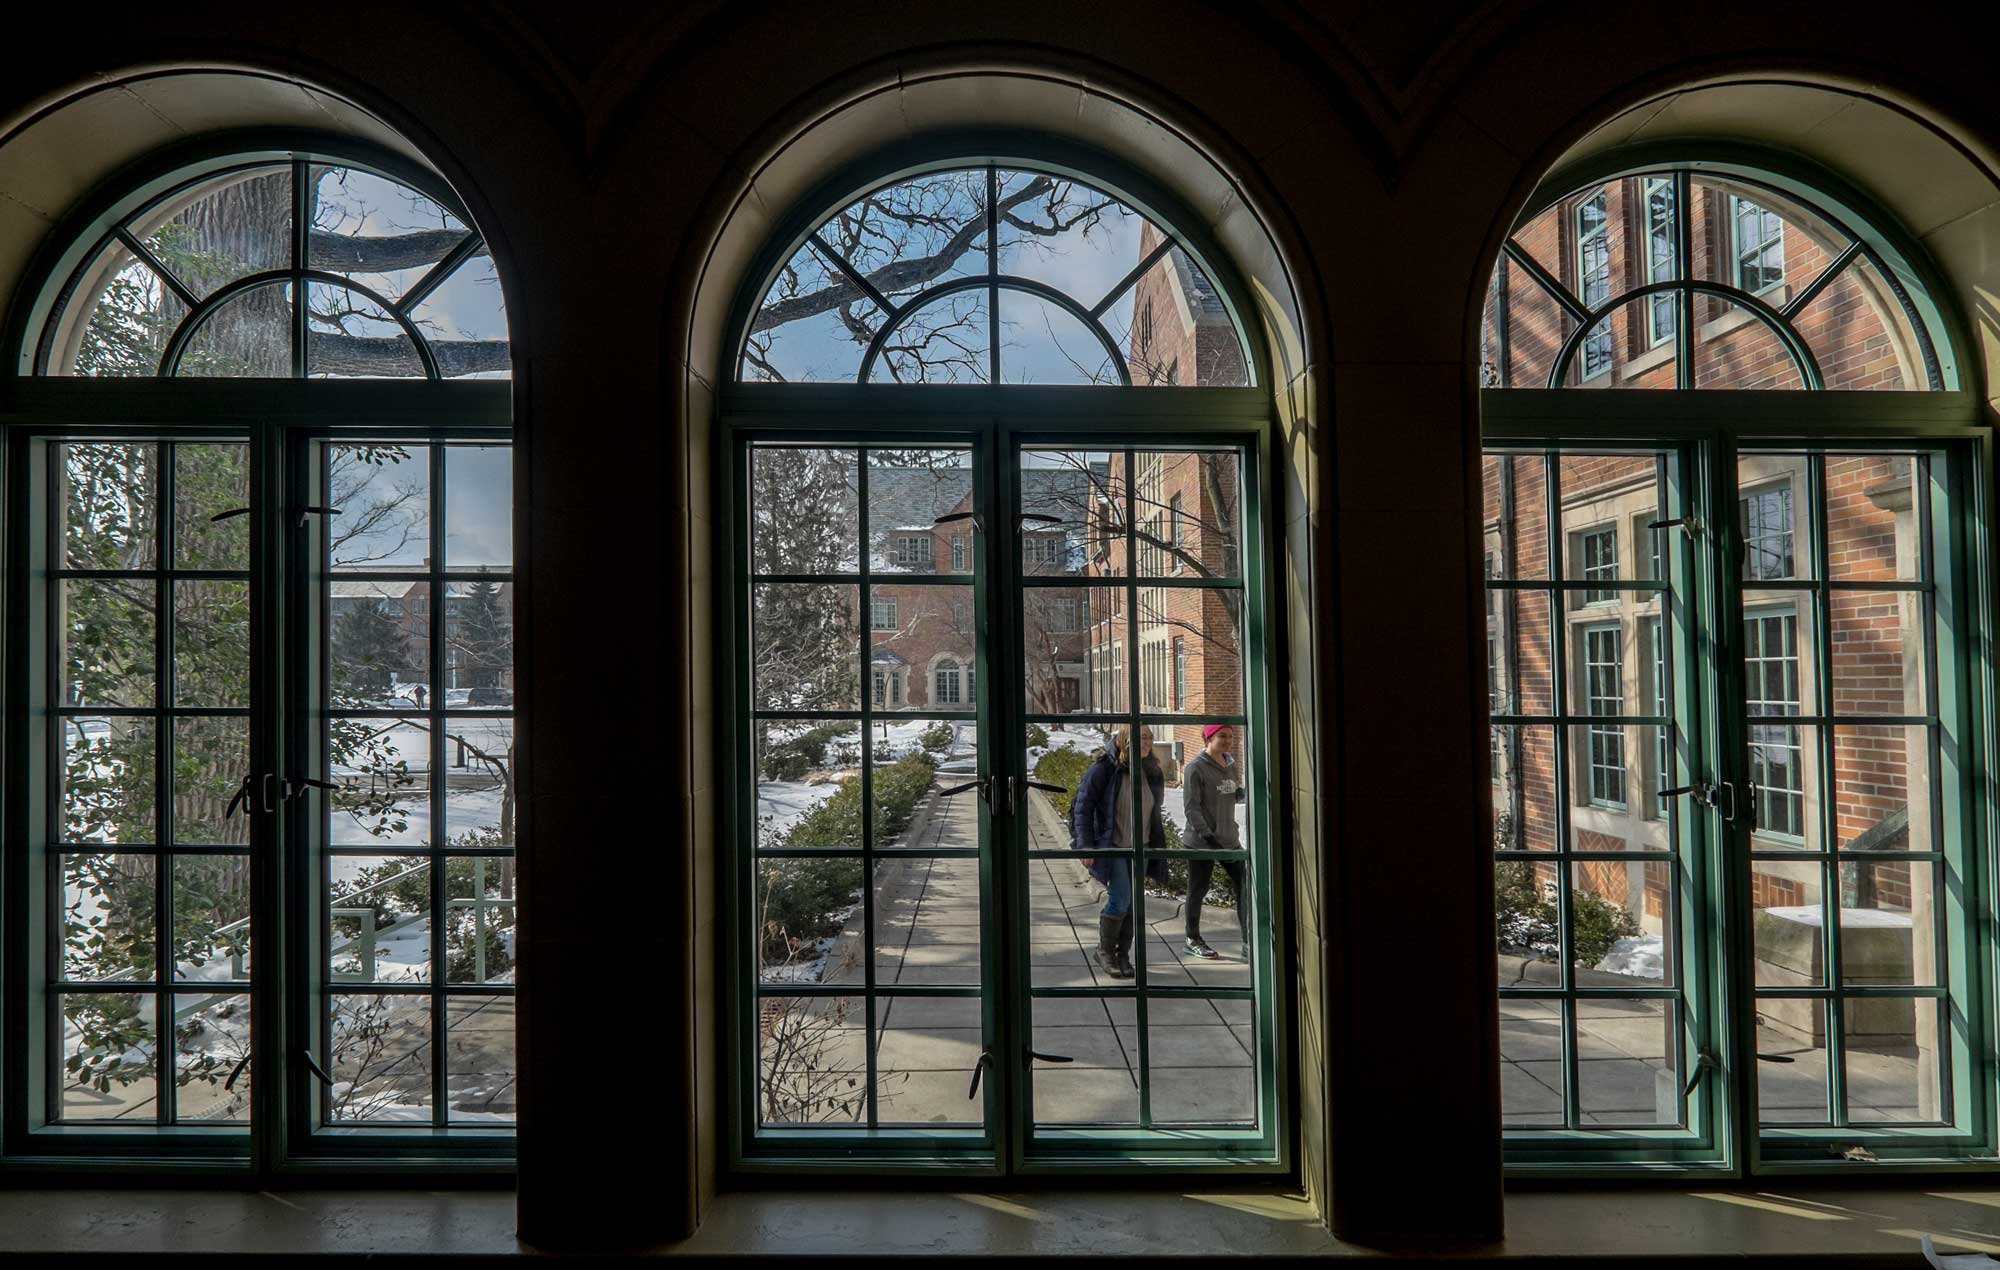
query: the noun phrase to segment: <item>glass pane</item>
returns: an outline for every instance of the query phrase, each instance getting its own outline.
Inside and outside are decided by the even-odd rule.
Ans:
[[[397,444],[341,444],[328,446],[325,453],[330,504],[341,514],[327,519],[329,564],[336,571],[414,572],[430,567],[430,468],[428,447]]]
[[[179,706],[247,708],[249,704],[250,585],[245,581],[179,581],[174,584],[174,703]]]
[[[870,669],[868,690],[875,710],[889,713],[917,709],[942,712],[973,711],[977,703],[977,667],[975,656],[978,633],[973,589],[968,586],[916,586],[888,584],[868,587],[868,618],[870,625]],[[933,745],[941,748],[949,738],[936,724],[894,725],[898,749],[912,746],[920,736],[929,735]],[[877,732],[877,743],[890,739],[890,732]]]
[[[801,574],[858,571],[859,563],[858,452],[783,446],[759,446],[752,449],[750,475],[751,569],[756,574]]]
[[[1069,1063],[1036,1063],[1031,1071],[1033,1120],[1042,1125],[1136,1124],[1139,1119],[1139,1062],[1136,1002],[1129,998],[1067,997],[1033,999],[1031,1006],[1032,1019],[1031,1046],[1036,1052],[1069,1057]]]
[[[249,721],[246,717],[202,716],[174,720],[174,754],[172,768],[172,836],[176,843],[207,845],[247,845],[249,838],[249,815],[227,816],[228,805],[250,769]]]
[[[1567,580],[1596,583],[1632,582],[1657,575],[1648,558],[1654,542],[1642,539],[1647,524],[1671,516],[1664,502],[1663,482],[1668,478],[1668,458],[1654,454],[1565,454],[1558,460],[1564,535],[1564,576]],[[1572,608],[1642,601],[1648,597],[1607,588],[1570,593]]]
[[[885,316],[863,291],[810,246],[801,246],[781,269],[751,322],[737,374],[744,382],[854,382],[867,347],[880,329]]]
[[[930,999],[891,997],[877,1001],[877,1113],[880,1124],[976,1126],[983,1121],[984,1100],[967,1096],[984,1043],[976,999]]]
[[[155,566],[159,488],[157,447],[149,444],[64,442],[57,446],[57,460],[62,489],[59,509],[64,567],[79,570],[144,570]]]
[[[1556,865],[1510,858],[1495,863],[1498,981],[1502,988],[1557,987],[1560,983],[1562,929],[1557,887]]]
[[[1254,1124],[1257,1120],[1255,1049],[1257,1032],[1253,1022],[1232,1022],[1250,1002],[1239,1000],[1219,1001],[1179,998],[1153,998],[1148,1009],[1148,1057],[1152,1116],[1156,1124]]]
[[[1923,577],[1922,485],[1927,478],[1926,466],[1913,455],[1828,455],[1825,460],[1829,576],[1835,581],[1856,582],[1916,581]]]
[[[865,937],[862,906],[863,865],[860,859],[841,855],[758,859],[755,863],[755,918],[761,981],[768,983],[864,983],[863,944]]]
[[[1486,576],[1491,579],[1541,579],[1549,577],[1547,532],[1546,479],[1546,457],[1538,453],[1487,452],[1482,459]]]
[[[900,303],[928,285],[952,279],[983,275],[989,269],[985,237],[987,171],[982,166],[921,174],[889,185],[853,201],[820,229],[820,237],[858,272],[866,276],[893,301]]]
[[[759,720],[751,722],[756,760],[756,843],[759,848],[800,847],[859,848],[861,835],[860,808],[861,725],[859,721]]]
[[[328,959],[331,976],[337,980],[373,983],[403,983],[430,980],[431,862],[416,856],[341,856],[330,859]]]
[[[1679,1125],[1682,1121],[1680,1106],[1681,1080],[1676,1012],[1671,1001],[1660,999],[1620,999],[1586,998],[1576,1001],[1578,1106],[1585,1125]]]
[[[879,573],[972,573],[979,547],[974,537],[972,456],[969,451],[945,449],[870,450],[868,459],[870,570]],[[939,524],[942,517],[964,518]]]
[[[1200,860],[1172,860],[1168,864],[1167,897],[1152,900],[1145,917],[1153,936],[1145,951],[1149,984],[1160,987],[1249,988],[1256,986],[1252,971],[1247,859]],[[1095,922],[1077,927],[1080,939],[1095,935]],[[1204,945],[1213,953],[1212,959],[1196,951]]]
[[[1590,860],[1572,865],[1569,922],[1569,946],[1583,986],[1645,988],[1670,986],[1678,981],[1678,951],[1674,944],[1675,915],[1670,909],[1673,894],[1667,861],[1614,861]]]
[[[156,892],[158,860],[150,856],[93,853],[59,855],[63,904],[61,978],[77,982],[123,979],[142,981],[151,979],[156,965]]]
[[[1569,729],[1572,752],[1572,850],[1595,852],[1664,852],[1670,848],[1669,808],[1659,796],[1663,786],[1656,775],[1666,730],[1648,725],[1590,724]]]
[[[1793,317],[1796,328],[1817,357],[1828,390],[1923,390],[1930,387],[1921,344],[1905,310],[1879,270],[1866,256],[1858,256],[1818,295]]]
[[[1555,708],[1551,686],[1550,597],[1544,592],[1489,590],[1486,595],[1488,611],[1489,689],[1494,713],[1549,715]]]
[[[1124,525],[1128,513],[1123,454],[1105,451],[1023,451],[1020,457],[1020,567],[1023,575],[1124,575],[1128,567]]]
[[[513,705],[514,617],[512,610],[513,588],[511,582],[485,580],[447,585],[445,589],[447,608],[444,644],[445,680],[441,702],[446,708],[503,709]]]
[[[251,1118],[252,1069],[246,1061],[251,1053],[251,998],[246,994],[225,995],[177,995],[173,999],[177,1123],[248,1124]]]
[[[1232,578],[1240,576],[1243,529],[1239,458],[1236,451],[1184,451],[1176,452],[1140,452],[1135,455],[1134,507],[1140,575],[1151,577],[1198,578]]]
[[[1123,587],[1028,587],[1021,590],[1024,682],[1027,711],[1039,714],[1104,713],[1122,710],[1129,695],[1129,677],[1125,662],[1125,592]]]
[[[250,446],[242,443],[176,443],[172,448],[175,487],[174,527],[176,567],[186,569],[248,570],[251,516],[238,515],[217,521],[214,516],[249,507]]]
[[[111,1121],[154,1122],[157,1115],[157,1063],[156,996],[136,993],[64,994],[57,998],[62,1028],[61,1053],[63,1063],[58,1118],[65,1121]]]
[[[1106,899],[1104,888],[1091,877],[1081,856],[1066,855],[1028,860],[1029,890],[1028,934],[1031,984],[1035,987],[1120,987],[1121,980],[1112,974],[1100,956],[1100,918]],[[1027,796],[1030,850],[1069,850],[1070,837],[1064,818],[1065,797],[1032,789]]]
[[[513,1124],[517,1094],[515,1002],[511,996],[491,997],[452,997],[447,999],[446,1080],[448,1104],[447,1119],[452,1124],[471,1123]]]
[[[209,312],[186,343],[173,373],[181,377],[233,377],[288,378],[292,373],[292,326],[293,288],[289,281],[273,281],[236,295]]]
[[[434,590],[429,582],[363,582],[333,581],[328,583],[327,652],[329,673],[329,704],[333,709],[408,708],[428,705],[430,596]]]
[[[306,372],[311,378],[419,378],[425,375],[423,363],[404,326],[385,307],[357,291],[320,282],[309,282]]]
[[[968,806],[973,790],[944,800],[936,796],[939,790],[975,779],[972,773],[962,771],[942,780],[939,776],[939,755],[948,754],[954,742],[945,740],[946,749],[935,752],[917,746],[899,754],[894,741],[877,741],[871,757],[873,802],[871,821],[873,846],[879,850],[916,849],[932,851],[949,847],[977,847],[977,812]],[[925,726],[934,742],[944,739],[944,732],[935,725],[918,724],[892,729],[904,733]],[[969,753],[971,743],[969,738],[962,749]]]
[[[903,316],[883,344],[883,350],[870,371],[868,383],[982,384],[989,382],[991,321],[986,290],[980,287],[946,294]]]
[[[1842,726],[1834,728],[1834,765],[1838,798],[1835,815],[1838,850],[1862,853],[1938,850],[1932,824],[1933,801],[1928,731],[1926,727],[1889,725]]]
[[[982,919],[979,859],[971,858],[908,857],[878,862],[874,876],[874,947],[876,983],[883,986],[980,986],[981,980],[980,938]]]
[[[860,589],[854,585],[772,583],[753,586],[751,622],[753,674],[752,708],[763,710],[860,710],[859,628]]]
[[[1133,386],[1241,387],[1250,384],[1243,345],[1227,308],[1211,280],[1184,250],[1175,246],[1111,304],[1100,319],[1123,355]],[[1141,230],[1134,266],[1159,245],[1158,233],[1149,226]],[[1087,306],[1092,300],[1078,296]]]
[[[1695,225],[1712,223],[1723,226],[1717,251],[1697,253],[1695,276],[1754,293],[1779,308],[1799,289],[1816,276],[1849,244],[1846,236],[1823,218],[1774,190],[1703,173],[1693,180]]]
[[[1760,1122],[1768,1124],[1829,1124],[1827,1030],[1823,1003],[1815,1000],[1770,998],[1758,1000],[1755,1045]]]
[[[1554,728],[1546,726],[1506,726],[1492,729],[1495,746],[1493,805],[1495,850],[1553,851],[1557,848]]]
[[[118,243],[113,241],[78,276],[77,291],[65,310],[67,316],[49,361],[48,374],[102,377],[153,377],[160,373],[160,361],[173,334],[188,311],[162,278]]]
[[[1896,861],[1879,863],[1845,860],[1839,863],[1841,891],[1840,953],[1842,986],[1932,986],[1938,982],[1935,865],[1928,862]]]
[[[357,168],[312,165],[308,197],[312,220],[308,244],[308,267],[346,276],[393,302],[465,239],[468,227],[435,201],[400,183]]]
[[[1245,708],[1241,629],[1244,594],[1237,589],[1141,587],[1138,591],[1139,623],[1137,646],[1140,675],[1139,709],[1145,713],[1241,714]]]
[[[1160,241],[1160,232],[1141,213],[1112,196],[1066,177],[1003,169],[998,173],[999,273],[1041,281],[1090,308],[1115,284],[1139,264],[1145,252]]]
[[[445,448],[445,568],[456,571],[506,571],[512,564],[512,453],[510,445],[476,446],[453,445]]]
[[[63,655],[62,705],[152,707],[155,694],[155,583],[150,579],[108,578],[72,578],[60,582],[62,610],[57,619]]]
[[[999,293],[1001,382],[1013,384],[1120,385],[1120,368],[1094,328],[1060,306],[1040,296],[1004,288]]]
[[[1798,365],[1775,330],[1763,317],[1747,307],[1719,296],[1702,294],[1695,297],[1697,343],[1694,381],[1696,389],[1759,390],[1802,390],[1806,386]]]
[[[65,717],[60,722],[65,748],[62,787],[62,838],[69,841],[90,841],[131,845],[156,841],[155,725],[151,719],[122,717],[101,718]]]
[[[1747,453],[1739,457],[1736,525],[1743,544],[1743,581],[1750,582],[1811,578],[1813,558],[1810,536],[1809,462],[1804,455]]]
[[[1758,987],[1826,987],[1825,915],[1822,907],[1823,865],[1817,861],[1760,860],[1753,862],[1751,879],[1755,980]],[[1805,1002],[1773,1002],[1777,1019],[1798,1024],[1803,1017],[1797,1011]]]
[[[197,296],[207,297],[228,283],[261,271],[287,270],[291,265],[293,208],[291,170],[289,164],[261,166],[226,173],[179,192],[133,220],[129,228]]]
[[[502,290],[492,258],[482,247],[411,311],[412,320],[427,339],[443,378],[511,379],[511,348]]]
[[[1655,293],[1614,307],[1589,328],[1574,353],[1564,384],[1623,389],[1676,389],[1679,385],[1678,353],[1675,332],[1678,319],[1675,296],[1671,293]]]
[[[1943,1086],[1937,1000],[1883,997],[1845,1000],[1841,1003],[1847,1111],[1851,1123],[1938,1123],[1942,1117]]]
[[[764,997],[757,998],[758,1085],[756,1092],[759,1123],[768,1126],[850,1125],[866,1121],[866,1011],[861,997]]]
[[[328,720],[328,779],[341,787],[329,795],[332,842],[337,845],[429,846],[431,812],[429,779],[431,726],[427,720],[406,718],[335,719]]]
[[[448,915],[446,938],[447,981],[453,983],[514,983],[517,954],[519,883],[515,861],[510,857],[451,857],[447,859]]]
[[[1754,845],[1759,850],[1821,849],[1819,728],[1753,721],[1748,729]]]
[[[441,841],[456,847],[496,848],[512,846],[516,821],[515,742],[513,721],[509,718],[452,716],[443,720],[445,825]]]
[[[1563,1122],[1563,1050],[1565,1030],[1561,1003],[1503,995],[1500,1001],[1501,1082],[1503,1123],[1510,1126],[1560,1126]]]
[[[432,1035],[430,998],[426,995],[359,994],[337,994],[331,998],[331,1085],[327,1090],[327,1120],[338,1123],[367,1122],[428,1125],[432,1119]]]
[[[248,982],[251,968],[251,861],[247,855],[205,855],[179,854],[171,857],[175,976],[178,980],[217,983]]]

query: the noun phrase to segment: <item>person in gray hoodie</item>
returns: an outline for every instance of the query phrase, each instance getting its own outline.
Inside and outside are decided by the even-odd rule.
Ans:
[[[1243,847],[1235,812],[1244,797],[1240,768],[1234,757],[1235,730],[1227,724],[1209,724],[1202,729],[1203,749],[1182,770],[1182,786],[1186,830],[1183,842],[1188,849],[1241,851]],[[1221,956],[1202,938],[1201,923],[1203,907],[1217,860],[1191,859],[1187,867],[1187,893],[1184,908],[1185,954],[1210,961]],[[1249,899],[1244,861],[1227,859],[1220,862],[1233,883],[1237,900],[1236,911],[1243,957],[1249,959],[1248,915]]]

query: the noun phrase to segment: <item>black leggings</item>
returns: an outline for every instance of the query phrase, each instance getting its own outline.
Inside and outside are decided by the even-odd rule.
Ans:
[[[1245,865],[1239,861],[1218,861],[1207,859],[1188,860],[1186,901],[1184,905],[1184,929],[1188,939],[1199,938],[1202,907],[1211,882],[1214,867],[1219,863],[1234,884],[1237,900],[1236,913],[1240,932],[1247,938],[1248,895],[1245,886]]]

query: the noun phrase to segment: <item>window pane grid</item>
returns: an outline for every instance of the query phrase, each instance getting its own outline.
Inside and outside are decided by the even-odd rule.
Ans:
[[[321,585],[325,777],[336,787],[321,802],[322,919],[326,983],[321,1020],[332,1087],[319,1086],[320,1118],[330,1126],[491,1132],[514,1121],[513,991],[517,902],[512,626],[511,453],[505,444],[334,439],[319,442],[322,505],[341,509],[324,527]]]

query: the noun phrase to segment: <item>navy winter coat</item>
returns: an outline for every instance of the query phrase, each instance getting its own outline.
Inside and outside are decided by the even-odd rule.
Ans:
[[[1108,738],[1104,750],[1086,769],[1071,800],[1070,819],[1073,849],[1081,851],[1116,851],[1116,804],[1121,774]],[[1144,843],[1149,851],[1165,850],[1167,845],[1160,805],[1164,791],[1164,773],[1157,761],[1144,760],[1141,769],[1151,789],[1152,809]],[[1093,877],[1100,883],[1108,883],[1110,859],[1094,856],[1084,862]],[[1157,857],[1148,860],[1147,878],[1163,885],[1168,881],[1167,861]]]

